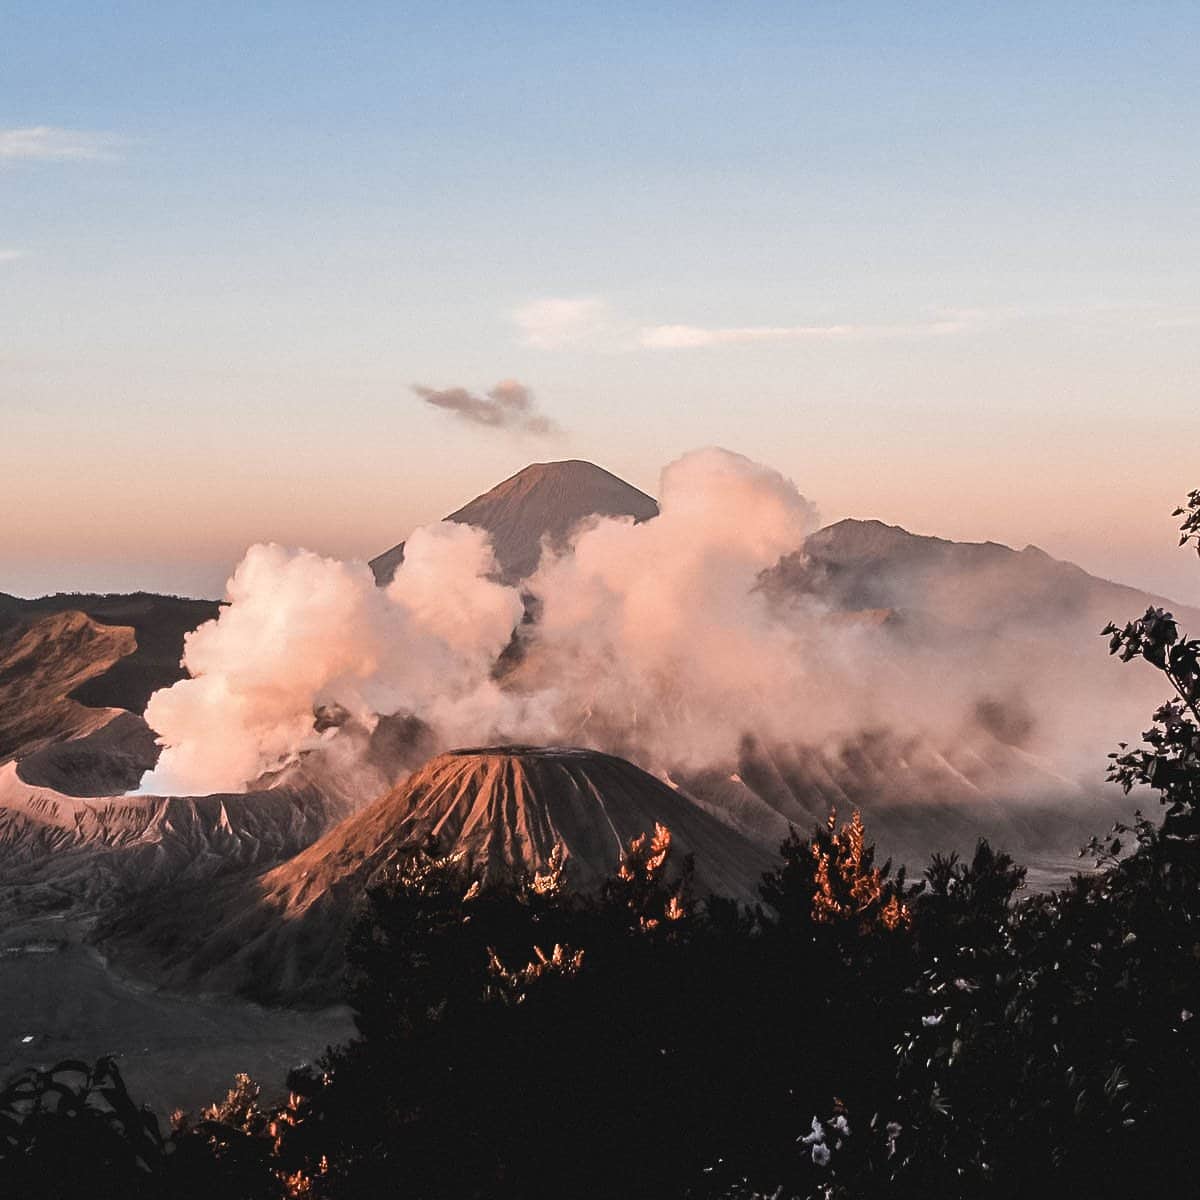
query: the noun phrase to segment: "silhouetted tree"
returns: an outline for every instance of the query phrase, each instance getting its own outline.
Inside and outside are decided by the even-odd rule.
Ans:
[[[101,1058],[92,1065],[74,1060],[63,1061],[48,1070],[30,1069],[14,1077],[0,1092],[0,1194],[32,1200],[72,1200],[99,1195],[124,1195],[134,1198],[156,1196],[166,1146],[154,1115],[131,1101],[116,1063],[110,1058]]]

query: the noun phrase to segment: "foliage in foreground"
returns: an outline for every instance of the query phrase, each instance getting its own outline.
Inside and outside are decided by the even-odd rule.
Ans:
[[[1182,637],[1170,615],[1152,609],[1139,621],[1106,630],[1112,652],[1156,666],[1174,690],[1139,747],[1114,754],[1110,776],[1124,787],[1153,787],[1164,802],[1161,823],[1140,816],[1092,846],[1101,867],[1055,895],[1021,898],[1024,870],[983,842],[968,861],[936,854],[918,883],[877,864],[859,818],[786,840],[755,912],[693,897],[688,863],[676,863],[665,828],[634,841],[599,897],[576,897],[564,887],[561,861],[512,887],[485,887],[433,846],[371,889],[348,947],[348,984],[361,1035],[311,1070],[293,1073],[286,1103],[266,1106],[246,1078],[195,1124],[180,1116],[167,1136],[128,1100],[112,1062],[23,1075],[0,1096],[0,1189],[6,1194],[61,1197],[109,1195],[192,1197],[586,1197],[803,1198],[1129,1196],[1194,1182],[1200,1172],[1200,1044],[1200,644]],[[1200,536],[1200,492],[1186,506],[1185,541]]]

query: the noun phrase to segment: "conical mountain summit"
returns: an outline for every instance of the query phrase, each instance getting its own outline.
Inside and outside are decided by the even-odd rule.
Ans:
[[[629,516],[640,522],[658,515],[656,500],[602,468],[581,459],[532,464],[447,516],[445,520],[481,528],[490,533],[503,578],[510,584],[531,575],[538,565],[543,539],[560,546],[579,523],[592,516]],[[403,541],[369,562],[379,584],[389,583],[403,558]]]

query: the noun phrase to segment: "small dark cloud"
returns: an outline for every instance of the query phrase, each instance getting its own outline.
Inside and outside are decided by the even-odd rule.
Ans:
[[[526,386],[515,380],[506,380],[498,383],[483,395],[477,394],[460,387],[437,389],[415,384],[413,390],[425,403],[449,412],[464,422],[484,427],[511,430],[542,436],[558,433],[558,427],[550,418],[538,412],[532,393]]]

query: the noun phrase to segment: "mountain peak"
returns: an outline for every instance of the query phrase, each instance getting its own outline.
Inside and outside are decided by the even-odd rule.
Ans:
[[[490,534],[503,578],[510,584],[530,575],[538,565],[544,540],[557,547],[565,545],[569,535],[582,521],[595,516],[626,516],[640,522],[658,515],[656,500],[602,468],[584,460],[574,459],[531,464],[447,516],[446,520],[481,528]],[[389,583],[403,558],[403,542],[370,562],[379,584]]]
[[[608,471],[586,460],[572,459],[530,464],[479,496],[445,519],[458,520],[460,513],[467,513],[482,502],[499,498],[523,495],[547,489],[560,489],[572,493],[593,493],[612,492],[616,494],[633,493],[654,505],[653,500]]]
[[[612,479],[620,478],[587,460],[577,459],[567,459],[531,463],[500,484],[496,485],[497,489],[504,487],[506,483],[523,478],[536,478],[582,476],[603,476]]]

